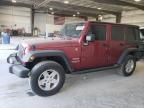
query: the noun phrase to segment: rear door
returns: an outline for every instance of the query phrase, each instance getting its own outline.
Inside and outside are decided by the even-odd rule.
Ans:
[[[111,34],[110,41],[111,39],[110,44],[110,56],[109,60],[110,58],[109,62],[111,65],[115,65],[113,64],[117,63],[118,60],[121,55],[125,49],[126,45],[125,47],[125,37],[124,39],[125,32],[124,34],[125,29],[124,26],[120,25],[111,25],[110,29],[111,28],[110,32],[111,30],[110,36]]]

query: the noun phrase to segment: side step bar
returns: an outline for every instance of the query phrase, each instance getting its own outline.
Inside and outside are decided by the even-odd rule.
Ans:
[[[88,73],[100,71],[104,70],[117,68],[121,66],[119,65],[113,65],[115,66],[103,67],[101,68],[91,69],[80,71],[75,71],[70,74],[79,74]]]

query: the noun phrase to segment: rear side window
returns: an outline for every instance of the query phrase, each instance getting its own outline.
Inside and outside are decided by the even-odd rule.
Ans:
[[[141,39],[140,38],[140,30],[139,29],[135,29],[136,39],[137,40]]]
[[[116,41],[120,40],[124,40],[124,28],[120,26],[112,26],[112,36],[111,34],[112,40],[116,40]]]
[[[135,28],[132,27],[128,27],[126,32],[126,36],[125,37],[127,41],[136,41],[137,39],[137,37],[138,33]]]
[[[141,32],[144,37],[144,28],[139,30],[141,31]]]
[[[98,40],[102,40],[100,41],[106,40],[106,25],[100,25],[92,24],[90,29],[89,32],[90,33],[95,35],[95,39]]]

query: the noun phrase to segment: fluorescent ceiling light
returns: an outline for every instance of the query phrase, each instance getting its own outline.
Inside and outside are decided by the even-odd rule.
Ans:
[[[69,1],[64,1],[64,4],[69,4]]]
[[[13,3],[16,3],[16,0],[12,0]]]
[[[103,16],[102,15],[98,15],[98,19],[101,20],[103,20]]]
[[[53,8],[49,8],[49,10],[53,10]]]
[[[100,6],[99,8],[96,9],[101,10]]]
[[[77,12],[78,16],[80,13],[81,12]]]
[[[75,15],[74,13],[73,17],[77,16]]]
[[[98,15],[100,17],[103,15]]]
[[[136,2],[140,2],[142,0],[133,0]]]

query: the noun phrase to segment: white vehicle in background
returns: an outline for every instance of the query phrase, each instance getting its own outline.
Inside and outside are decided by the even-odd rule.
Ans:
[[[140,38],[144,40],[144,27],[140,27],[140,32],[141,30],[140,34]]]

